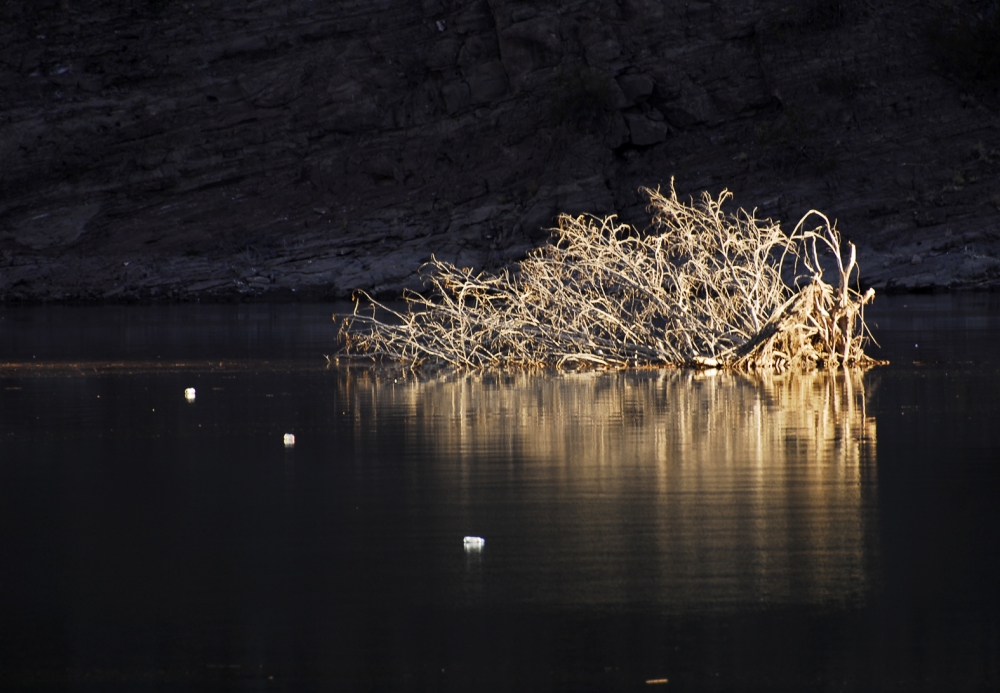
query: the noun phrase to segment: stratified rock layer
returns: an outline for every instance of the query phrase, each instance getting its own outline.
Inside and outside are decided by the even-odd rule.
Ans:
[[[510,262],[545,240],[558,212],[616,213],[636,224],[646,215],[637,188],[676,181],[679,192],[734,190],[736,204],[793,225],[811,207],[837,218],[844,235],[859,244],[864,282],[887,288],[982,287],[1000,283],[1000,130],[995,85],[969,87],[935,70],[925,33],[936,17],[926,2],[896,2],[874,9],[862,2],[816,0],[787,7],[765,0],[673,3],[660,0],[521,2],[506,0],[191,0],[40,0],[0,5],[0,296],[5,300],[69,300],[231,296],[343,296],[358,288],[385,293],[419,285],[418,269],[432,254],[464,266],[490,269]]]

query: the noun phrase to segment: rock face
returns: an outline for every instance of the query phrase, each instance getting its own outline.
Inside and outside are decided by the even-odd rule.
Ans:
[[[293,295],[343,296],[358,288],[387,293],[420,286],[418,269],[432,254],[481,270],[508,264],[545,240],[558,212],[610,214],[645,225],[640,186],[668,185],[675,175],[679,192],[734,190],[735,204],[793,225],[811,207],[826,212],[859,247],[864,282],[887,288],[978,287],[1000,285],[1000,121],[996,82],[966,84],[938,69],[927,27],[940,19],[932,3],[813,0],[788,7],[770,0],[668,2],[664,0],[188,0],[9,0],[0,6],[0,292],[3,300],[69,300]]]

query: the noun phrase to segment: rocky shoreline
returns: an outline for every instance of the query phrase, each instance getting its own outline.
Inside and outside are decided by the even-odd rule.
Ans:
[[[858,247],[863,284],[886,292],[1000,288],[1000,100],[995,81],[970,79],[944,60],[928,28],[937,22],[959,37],[981,2],[947,12],[932,1],[869,3],[817,0],[790,7],[771,1],[687,2],[672,12],[659,0],[573,0],[552,5],[504,0],[347,1],[328,5],[308,0],[257,0],[237,6],[195,1],[42,0],[26,7],[6,4],[0,33],[0,192],[0,302],[283,300],[343,298],[358,288],[387,296],[420,286],[419,267],[433,255],[477,270],[502,268],[545,240],[558,212],[616,214],[641,228],[648,222],[640,187],[675,184],[682,195],[731,189],[735,205],[793,225],[811,208],[828,214]]]
[[[390,251],[379,252],[382,242],[368,246],[360,242],[353,253],[322,241],[303,239],[295,249],[267,258],[245,252],[222,258],[90,258],[28,259],[4,265],[1,287],[3,303],[101,303],[220,301],[299,301],[344,299],[359,288],[384,298],[398,297],[404,289],[422,289],[418,268],[438,247],[431,241],[402,243]],[[915,244],[888,252],[861,252],[862,286],[871,286],[880,292],[992,291],[1000,289],[996,276],[998,263],[994,255],[987,255],[968,248],[982,248],[981,237],[974,232],[929,247]],[[514,262],[528,250],[526,246],[497,250],[466,249],[459,245],[445,244],[454,258],[467,260],[467,267],[497,267],[505,261]]]

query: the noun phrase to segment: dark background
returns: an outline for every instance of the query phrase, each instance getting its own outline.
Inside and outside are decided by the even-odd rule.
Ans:
[[[346,296],[357,287],[387,293],[418,284],[415,270],[434,253],[459,265],[490,269],[512,262],[544,239],[558,212],[616,213],[643,227],[648,221],[639,187],[676,184],[680,193],[735,191],[734,203],[793,225],[811,207],[828,213],[861,248],[862,280],[881,289],[997,286],[1000,210],[1000,17],[996,0],[933,1],[781,0],[563,0],[555,3],[506,0],[4,0],[0,13],[0,300],[117,300],[226,296]]]

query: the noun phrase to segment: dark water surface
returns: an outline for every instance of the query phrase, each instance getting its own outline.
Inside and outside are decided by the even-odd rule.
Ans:
[[[869,316],[890,366],[859,374],[777,378],[756,382],[724,374],[645,372],[624,374],[407,378],[385,371],[329,366],[335,305],[0,308],[0,690],[447,690],[913,691],[996,691],[1000,678],[1000,296],[961,296],[879,297]],[[481,553],[463,549],[466,534],[486,537]],[[295,433],[296,446],[283,446],[284,433]]]

